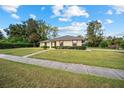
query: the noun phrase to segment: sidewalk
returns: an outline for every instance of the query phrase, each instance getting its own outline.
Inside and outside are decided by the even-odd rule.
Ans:
[[[78,64],[65,63],[53,61],[48,60],[44,60],[40,59],[30,58],[15,56],[10,55],[0,54],[0,58],[1,58],[17,62],[29,64],[32,64],[44,67],[50,68],[59,69],[75,73],[80,73],[81,75],[81,73],[93,75],[104,77],[108,78],[117,79],[123,79],[124,81],[124,70],[114,69],[106,68],[102,67],[90,66],[86,65]]]
[[[50,50],[53,50],[51,49],[46,49],[48,50],[44,50],[40,51],[30,54],[24,56],[22,56],[26,58],[34,55],[46,52]]]

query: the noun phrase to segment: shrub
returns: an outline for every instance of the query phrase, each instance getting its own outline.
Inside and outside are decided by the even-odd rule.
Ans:
[[[121,48],[124,49],[124,41],[122,41],[120,45]]]
[[[15,48],[28,47],[33,47],[33,44],[29,43],[0,43],[0,49]]]
[[[85,44],[82,44],[81,48],[82,50],[86,50],[86,48],[87,48]]]
[[[44,46],[41,48],[45,49],[50,48],[48,46]]]
[[[99,47],[104,48],[108,47],[108,45],[107,41],[102,41],[99,46]]]
[[[60,47],[54,46],[51,47],[57,49]]]
[[[51,48],[62,49],[74,49],[85,50],[86,49],[86,45],[81,45],[83,46],[59,46],[53,47]]]

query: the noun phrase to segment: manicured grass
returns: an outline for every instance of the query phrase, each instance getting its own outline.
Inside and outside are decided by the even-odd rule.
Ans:
[[[90,47],[87,49],[91,50],[102,51],[111,51],[120,52],[124,52],[124,49],[114,49],[104,48],[92,47],[94,48]]]
[[[89,75],[81,74],[76,74],[64,71],[51,69],[40,67],[38,66],[25,64],[13,62],[11,61],[0,59],[0,87],[124,87],[124,80],[107,79],[107,78],[93,76]]]
[[[0,53],[3,54],[17,55],[20,56],[28,55],[28,54],[32,53],[43,50],[42,48],[14,48],[12,49],[0,49]]]
[[[118,52],[104,51],[100,50],[102,51],[91,51],[75,50],[61,50],[57,49],[59,50],[53,50],[46,52],[42,54],[38,54],[31,57],[45,59],[47,59],[51,60],[64,62],[67,63],[73,63],[82,64],[96,66],[106,67],[120,69],[124,69],[124,52],[122,53]]]

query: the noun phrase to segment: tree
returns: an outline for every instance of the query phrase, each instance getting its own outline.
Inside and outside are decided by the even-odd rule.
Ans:
[[[41,40],[47,40],[48,38],[48,31],[49,27],[48,26],[45,22],[46,21],[41,20],[39,22],[38,20],[39,28],[39,33],[41,37]]]
[[[4,37],[1,30],[0,31],[0,39],[3,39]]]
[[[25,20],[25,24],[23,25],[25,25],[26,35],[28,37],[33,33],[37,33],[38,31],[38,22],[35,20],[31,18],[29,19],[26,21]]]
[[[124,40],[123,40],[120,45],[121,48],[124,49]]]
[[[8,28],[4,29],[7,33],[8,37],[10,40],[10,41],[15,42],[13,41],[18,42],[18,40],[23,42],[27,41],[29,44],[29,42],[34,44],[34,46],[38,46],[37,45],[40,41],[49,39],[50,38],[56,37],[57,35],[58,28],[50,25],[45,22],[46,21],[40,20],[35,20],[31,18],[27,20],[22,22],[21,24],[10,24]]]
[[[52,33],[52,38],[54,38],[58,35],[57,31],[58,33],[58,28],[57,27],[53,27],[53,25],[51,30],[53,34]]]
[[[100,28],[102,28],[102,24],[100,22],[96,21],[92,21],[87,24],[88,25],[87,30],[87,39],[88,45],[92,47],[96,47],[99,46],[100,43],[103,39],[103,30]]]
[[[121,44],[121,43],[123,40],[123,38],[119,37],[114,37],[116,36],[112,37],[108,37],[107,40],[109,46],[115,46],[118,50],[120,48]]]
[[[57,36],[58,28],[57,27],[46,24],[45,21],[41,20],[39,22],[39,32],[41,35],[41,40],[45,40],[49,39],[54,38]]]
[[[11,41],[16,43],[17,42],[26,42],[27,41],[28,42],[25,29],[23,25],[21,24],[10,24],[8,28],[7,28],[3,30],[7,33],[9,41],[11,42]]]
[[[123,38],[116,38],[115,40],[115,44],[118,46],[120,46],[120,45],[123,40]]]
[[[29,37],[29,41],[33,43],[35,45],[33,46],[37,46],[39,42],[40,38],[40,35],[35,33],[32,33]]]
[[[48,28],[49,32],[49,36],[48,37],[49,39],[54,38],[58,35],[57,32],[58,32],[58,28],[53,26],[48,25],[50,26],[48,27],[49,29]]]
[[[106,40],[102,40],[104,41],[101,41],[99,46],[102,48],[104,48],[108,47],[108,44]]]

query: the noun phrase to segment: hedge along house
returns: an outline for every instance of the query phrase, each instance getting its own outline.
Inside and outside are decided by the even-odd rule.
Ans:
[[[45,46],[47,46],[51,48],[51,47],[62,46],[74,46],[74,47],[78,46],[82,46],[82,45],[84,41],[82,37],[76,37],[67,35],[65,36],[61,36],[63,37],[56,38],[49,40],[41,41],[40,43],[40,47]]]

